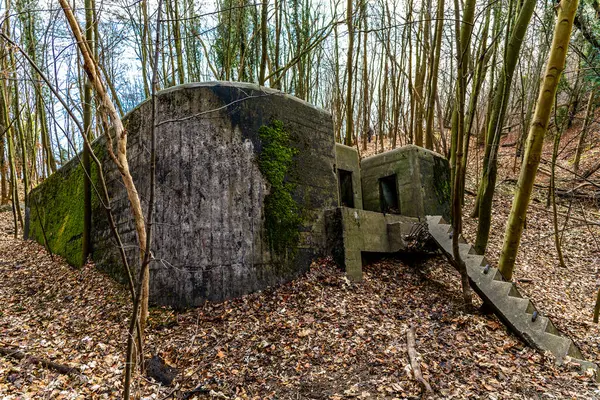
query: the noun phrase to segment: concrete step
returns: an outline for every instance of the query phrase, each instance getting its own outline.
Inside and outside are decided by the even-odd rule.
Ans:
[[[433,231],[429,230],[433,237],[434,235],[436,239],[436,241],[441,240],[438,243],[442,244],[446,246],[451,246],[448,248],[451,248],[452,239],[450,235],[451,230],[451,226],[441,225],[437,225],[435,231]]]
[[[546,332],[546,328],[549,321],[548,317],[541,316],[537,316],[534,322],[532,315],[528,314],[524,314],[521,316],[524,320],[524,323],[531,331],[536,333],[541,334]]]
[[[571,358],[582,359],[583,357],[583,355],[579,349],[571,339],[571,345],[568,350],[567,355],[571,357]]]
[[[513,282],[512,287],[508,294],[509,296],[519,298],[523,298],[523,297],[518,290],[516,285]]]
[[[459,243],[459,249],[461,256],[464,259],[466,255],[475,255],[477,254],[473,246],[467,243]]]
[[[489,267],[486,274],[486,266],[482,267],[469,267],[468,270],[469,276],[483,291],[493,280],[502,281],[503,278],[497,268]]]
[[[429,225],[430,224],[435,224],[437,225],[445,223],[445,222],[443,219],[443,217],[438,215],[439,216],[427,216],[426,219]]]
[[[529,299],[521,298],[517,297],[513,297],[509,295],[509,301],[513,306],[513,312],[523,314],[529,314],[528,311],[529,310],[533,307],[532,304]]]
[[[565,337],[552,334],[548,333],[544,333],[544,334],[537,337],[536,343],[542,350],[549,351],[555,356],[558,363],[561,363],[568,354],[570,349],[573,344],[571,340]]]
[[[448,255],[453,255],[452,240],[452,227],[449,225],[441,224],[437,224],[433,230],[430,226],[430,233],[442,248]],[[468,243],[463,239],[465,238],[459,237],[459,251],[463,259],[466,263],[466,258],[473,256],[477,256],[483,258],[483,256],[479,256],[475,251],[472,245]]]
[[[555,326],[552,322],[553,321],[549,320],[546,326],[546,328],[545,332],[555,335],[560,335],[560,332]]]
[[[464,256],[463,255],[463,259],[468,266],[477,267],[483,267],[488,263],[484,256],[476,254],[468,254]]]
[[[591,362],[581,359],[576,358],[572,358],[572,362],[579,364],[583,373],[590,369],[594,371],[595,376],[597,384],[598,383],[600,383],[600,373],[599,369],[597,365]]]
[[[591,362],[583,360],[583,356],[581,352],[573,342],[572,340],[563,336],[559,336],[549,333],[545,333],[540,341],[541,347],[545,350],[551,351],[556,357],[557,363],[562,364],[565,360],[567,356],[571,358],[571,362],[574,362],[580,365],[582,372],[584,372],[588,369],[591,369],[595,371],[595,377],[597,382],[600,382],[600,378],[598,375],[598,366]]]
[[[484,292],[490,292],[490,295],[495,298],[508,298],[509,292],[513,289],[513,285],[511,282],[507,282],[500,280],[494,280],[496,279],[490,281],[488,286],[489,288],[488,290],[484,290]]]

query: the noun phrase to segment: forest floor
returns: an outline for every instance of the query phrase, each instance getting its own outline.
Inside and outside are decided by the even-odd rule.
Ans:
[[[159,354],[181,371],[171,389],[137,376],[136,393],[147,399],[182,398],[187,391],[200,387],[198,398],[310,399],[421,398],[421,387],[412,379],[406,345],[406,330],[414,325],[423,374],[435,391],[435,397],[463,399],[600,399],[600,386],[570,362],[557,367],[552,357],[527,347],[492,315],[462,312],[459,277],[442,257],[426,259],[381,259],[365,267],[365,280],[353,285],[328,259],[315,262],[307,275],[278,288],[248,295],[239,299],[183,311],[160,308],[151,309],[147,340],[147,354]],[[46,398],[51,399],[119,398],[121,392],[125,342],[130,308],[129,292],[90,264],[75,270],[57,256],[51,257],[40,244],[13,238],[11,214],[0,213],[0,347],[13,347],[31,355],[74,367],[76,372],[66,376],[41,366],[0,355],[0,399]],[[553,237],[552,213],[545,207],[546,191],[541,189],[535,193],[514,276],[520,289],[566,334],[574,340],[588,360],[600,363],[600,327],[590,321],[600,279],[599,264],[600,216],[597,205],[578,201],[560,199],[560,227],[564,225],[565,215],[570,215],[563,237],[566,268],[559,267]],[[497,261],[514,188],[512,165],[514,147],[502,148],[488,258]],[[465,237],[473,241],[477,221],[465,216]],[[590,147],[580,169],[595,163],[599,149]],[[573,149],[567,147],[558,163],[568,169]],[[569,174],[560,171],[559,186],[571,185]],[[466,196],[465,214],[473,208],[473,196]],[[476,177],[473,173],[467,187],[474,191]],[[589,142],[598,143],[599,132]],[[586,220],[597,223],[593,227],[582,222]],[[537,183],[547,185],[545,175]]]

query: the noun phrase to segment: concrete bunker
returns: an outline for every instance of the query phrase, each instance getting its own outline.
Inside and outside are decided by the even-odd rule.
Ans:
[[[160,121],[157,133],[156,215],[153,253],[156,259],[151,265],[150,290],[152,303],[178,306],[196,306],[207,300],[220,301],[286,282],[307,270],[312,259],[324,253],[324,226],[322,210],[337,207],[338,199],[332,119],[328,113],[292,96],[251,84],[215,82],[177,86],[160,92],[158,96]],[[44,244],[43,229],[48,237],[51,250],[64,256],[74,265],[81,264],[81,250],[83,196],[73,197],[68,204],[63,201],[82,185],[82,169],[77,158],[67,163],[58,173],[32,191],[29,236]],[[151,103],[145,102],[129,113],[124,120],[129,135],[128,152],[132,174],[143,200],[149,189],[148,165]],[[100,153],[115,216],[131,265],[138,266],[137,240],[126,194],[117,171],[107,155]],[[98,266],[121,280],[125,278],[118,252],[111,234],[104,209],[96,200],[93,210],[91,233],[92,257]],[[277,156],[265,163],[266,168],[285,168],[280,196],[273,201],[268,200],[275,188],[261,164],[271,135],[278,135],[278,146],[289,149],[290,165],[275,165]],[[291,228],[278,226],[275,234],[270,233],[269,211],[292,214],[298,223]],[[98,150],[104,147],[103,138],[94,144]]]
[[[356,149],[335,143],[331,115],[301,100],[277,91],[246,83],[210,82],[181,85],[158,92],[158,113],[154,258],[150,270],[150,290],[152,303],[179,307],[196,306],[207,300],[219,301],[284,283],[305,272],[314,258],[331,254],[352,279],[362,279],[361,253],[366,252],[397,252],[406,249],[404,238],[423,213],[447,215],[449,208],[448,163],[439,156],[415,146],[410,146],[368,158],[360,162]],[[83,173],[77,156],[32,191],[29,196],[28,235],[42,244],[47,240],[50,250],[63,256],[74,266],[82,263],[81,244],[83,229]],[[111,208],[131,265],[139,269],[137,239],[126,193],[117,170],[105,152],[104,138],[93,143],[101,162],[111,200]],[[144,203],[149,187],[149,149],[151,104],[145,101],[123,119],[128,133],[128,157],[133,176]],[[125,276],[105,211],[95,195],[93,202],[91,236],[92,257],[98,267],[123,281]],[[408,205],[407,199],[419,199],[421,206]],[[92,169],[92,180],[97,182],[97,171]]]
[[[360,160],[356,149],[340,144],[335,144],[336,164],[340,205],[369,211],[423,218],[427,215],[442,215],[446,220],[450,220],[450,174],[448,161],[442,156],[432,151],[413,145],[408,145]],[[352,192],[353,199],[349,199]]]

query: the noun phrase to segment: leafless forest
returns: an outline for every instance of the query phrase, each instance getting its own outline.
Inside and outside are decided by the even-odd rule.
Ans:
[[[592,362],[600,363],[600,211],[600,0],[346,0],[222,0],[202,2],[187,0],[55,0],[2,0],[0,15],[0,398],[313,398],[317,399],[374,398],[600,398],[600,390],[590,371],[582,373],[568,363],[556,367],[551,357],[526,347],[492,316],[477,309],[481,302],[471,293],[457,245],[461,233],[527,295],[543,306]],[[455,266],[438,257],[421,262],[383,259],[367,267],[364,284],[352,284],[327,260],[315,261],[308,275],[283,287],[188,311],[149,307],[147,282],[152,253],[153,193],[138,193],[128,166],[127,133],[121,118],[146,99],[155,104],[157,91],[185,83],[217,80],[250,82],[286,92],[332,113],[336,141],[356,148],[362,158],[411,143],[438,152],[450,160]],[[107,148],[128,193],[139,245],[141,269],[131,271],[128,285],[121,286],[96,270],[90,260],[77,270],[23,236],[29,192],[79,153],[86,172],[98,162],[90,144],[101,136],[112,144]],[[180,370],[172,387],[146,378],[144,358],[157,354]],[[407,331],[416,336],[422,374],[431,385],[432,393],[419,383],[409,361]],[[86,208],[97,197],[111,213],[107,186],[84,179]],[[89,238],[83,234],[83,255],[87,258]]]

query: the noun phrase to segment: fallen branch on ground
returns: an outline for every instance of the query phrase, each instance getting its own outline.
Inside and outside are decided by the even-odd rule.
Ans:
[[[574,221],[581,222],[588,226],[600,226],[600,222],[598,221],[590,221],[572,216],[568,217]],[[551,211],[546,208],[540,207],[539,207],[532,204],[528,207],[541,211],[542,211],[547,213]],[[558,212],[557,214],[566,218],[567,214],[562,213]]]
[[[597,186],[593,183],[585,183],[571,189],[564,189],[557,187],[555,189],[556,196],[563,198],[575,198],[585,200],[596,200],[600,195],[600,191],[590,192],[586,192],[576,191],[579,189],[588,186]],[[544,190],[548,190],[550,186],[537,183],[534,183],[534,187],[538,189]],[[517,184],[517,180],[513,178],[505,178],[501,183]]]
[[[416,380],[421,383],[424,389],[429,393],[433,393],[432,388],[422,375],[420,367],[420,363],[417,351],[416,352],[415,336],[414,327],[411,326],[407,331],[407,347],[414,378]]]
[[[36,357],[30,356],[17,349],[13,348],[5,347],[0,347],[0,355],[2,355],[19,360],[24,360],[29,363],[34,364],[38,364],[48,369],[54,370],[62,374],[68,374],[79,371],[76,368],[70,367],[66,365],[60,364],[44,359]]]

